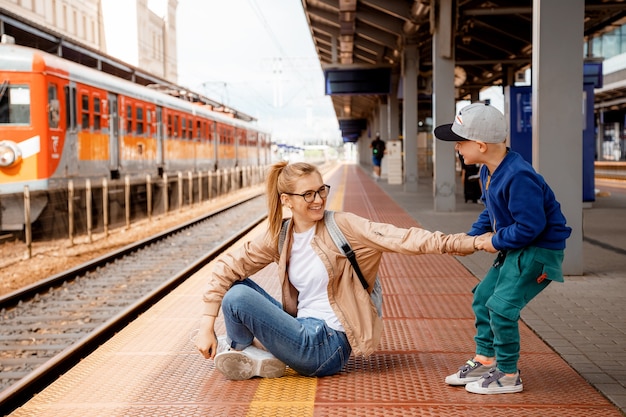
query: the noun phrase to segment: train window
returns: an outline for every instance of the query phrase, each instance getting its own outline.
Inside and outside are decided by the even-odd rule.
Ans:
[[[82,129],[89,129],[89,96],[86,94],[82,94],[81,97],[81,125]]]
[[[66,86],[64,87],[66,106],[66,124],[68,129],[72,129],[76,128],[76,114],[77,110],[76,105],[76,88],[73,86]]]
[[[132,127],[133,117],[132,106],[130,103],[128,106],[127,104],[126,119],[126,134],[131,134],[133,130]]]
[[[149,136],[154,135],[156,131],[155,126],[153,122],[154,118],[154,109],[150,108],[146,108],[146,132]]]
[[[182,139],[186,139],[187,137],[187,125],[186,118],[184,117],[181,118],[182,122],[182,136],[181,134]]]
[[[201,139],[203,138],[202,131],[202,122],[201,120],[197,120],[196,123],[196,139]]]
[[[23,85],[9,85],[7,80],[0,85],[0,124],[7,124],[30,125],[30,87]]]
[[[207,130],[208,128],[207,136],[210,141],[213,141],[214,139],[214,131],[215,127],[214,123],[210,122],[212,123],[207,123]]]
[[[137,105],[136,110],[136,131],[137,135],[143,135],[144,131],[144,111],[143,107]]]
[[[101,128],[101,101],[100,97],[94,95],[93,99],[93,103],[94,123],[94,130],[99,131]]]
[[[193,139],[193,121],[192,119],[188,119],[187,124],[187,131],[188,137],[190,140]]]
[[[179,136],[179,117],[180,116],[176,115],[174,117],[174,124],[173,133],[173,137],[176,138]]]
[[[56,84],[49,84],[48,89],[48,115],[49,127],[55,129],[59,127],[60,117],[60,103],[58,99],[57,86]]]
[[[168,138],[171,138],[173,133],[172,130],[173,129],[172,124],[172,117],[173,116],[169,115],[167,117],[167,133],[166,133]]]

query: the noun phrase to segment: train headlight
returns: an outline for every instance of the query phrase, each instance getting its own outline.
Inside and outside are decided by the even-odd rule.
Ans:
[[[15,142],[4,140],[6,141],[0,141],[0,167],[9,167],[16,164],[20,162],[22,158],[21,152],[18,146]]]

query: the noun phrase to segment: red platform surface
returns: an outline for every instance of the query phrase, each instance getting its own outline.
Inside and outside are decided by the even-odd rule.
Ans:
[[[489,414],[507,416],[622,416],[620,412],[526,326],[520,323],[522,353],[520,363],[525,388],[523,393],[485,396],[467,393],[464,388],[447,386],[443,379],[472,355],[474,331],[470,289],[479,281],[451,255],[407,256],[385,253],[380,274],[384,292],[384,334],[378,351],[368,358],[352,357],[344,371],[332,377],[318,378],[301,377],[290,370],[284,378],[229,381],[214,369],[213,362],[200,357],[189,337],[198,326],[202,308],[201,295],[210,270],[210,264],[23,407],[13,412],[13,416],[282,416],[452,416]],[[377,221],[389,222],[404,227],[417,226],[416,222],[356,165],[342,165],[325,180],[333,187],[328,209],[350,211]],[[253,277],[271,293],[278,295],[274,265]],[[217,333],[223,333],[223,323],[219,320]]]

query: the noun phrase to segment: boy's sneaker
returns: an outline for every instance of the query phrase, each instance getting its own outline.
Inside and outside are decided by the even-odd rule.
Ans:
[[[215,357],[215,367],[230,380],[245,380],[256,376],[268,378],[275,378],[284,376],[286,365],[269,352],[252,346],[249,346],[241,351],[233,350],[220,351]]]
[[[496,367],[497,365],[495,361],[490,366],[486,366],[477,361],[470,359],[462,366],[459,369],[455,374],[450,375],[445,378],[445,382],[450,385],[460,386],[461,385],[465,385],[471,382],[477,381],[491,369]]]
[[[521,392],[523,390],[523,386],[519,370],[514,376],[508,376],[498,369],[492,369],[490,372],[482,377],[477,381],[470,383],[465,386],[465,389],[469,392],[480,394],[497,394]]]

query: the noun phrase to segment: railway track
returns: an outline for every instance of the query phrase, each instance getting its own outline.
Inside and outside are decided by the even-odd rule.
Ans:
[[[0,339],[0,409],[15,408],[39,391],[161,298],[259,223],[265,219],[265,196],[257,196],[235,204],[134,244],[21,290],[0,298],[0,316],[2,320],[2,331]]]

